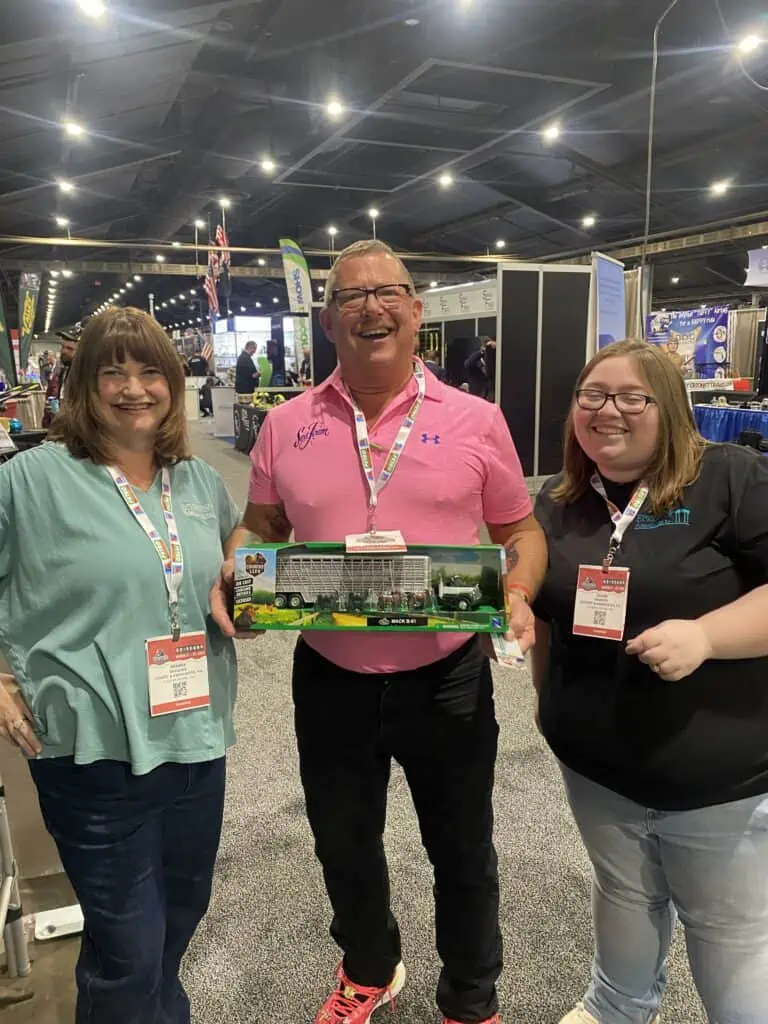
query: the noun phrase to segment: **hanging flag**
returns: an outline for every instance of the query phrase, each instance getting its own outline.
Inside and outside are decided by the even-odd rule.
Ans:
[[[289,300],[289,307],[294,316],[294,345],[297,368],[301,365],[305,351],[312,357],[312,295],[310,274],[305,255],[299,245],[291,239],[282,238],[280,244]]]
[[[226,300],[227,311],[227,315],[230,315],[230,305],[229,301],[232,292],[230,272],[231,258],[231,254],[229,250],[229,242],[226,230],[223,225],[217,225],[216,232],[216,243],[219,248],[218,257],[219,274],[221,283],[221,291]]]
[[[213,249],[209,247],[208,254],[208,262],[206,274],[204,279],[203,286],[208,301],[209,315],[212,323],[215,316],[218,317],[220,310],[216,283],[216,279],[219,260],[217,252]]]
[[[214,352],[213,346],[209,340],[202,345],[201,353],[203,358],[209,363],[213,356]]]
[[[21,373],[26,373],[27,366],[34,328],[41,280],[39,273],[22,272],[20,276],[19,303],[19,344],[20,348],[19,359],[20,364],[19,369]]]
[[[8,331],[2,294],[0,291],[0,368],[4,373],[8,387],[15,387],[18,381],[13,350],[10,336]]]

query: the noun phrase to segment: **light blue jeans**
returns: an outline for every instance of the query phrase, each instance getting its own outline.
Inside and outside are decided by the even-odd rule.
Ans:
[[[586,1009],[602,1024],[649,1024],[656,1016],[666,984],[665,963],[677,915],[684,926],[690,967],[711,1024],[768,1024],[768,795],[701,809],[677,812],[649,810],[561,766],[569,802],[594,869],[593,894],[595,949],[591,984],[584,999]]]

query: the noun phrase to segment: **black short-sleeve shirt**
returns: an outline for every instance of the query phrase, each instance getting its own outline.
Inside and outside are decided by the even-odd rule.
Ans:
[[[556,756],[575,771],[649,808],[691,810],[768,792],[768,658],[707,662],[681,682],[664,682],[636,658],[625,654],[624,643],[572,635],[577,569],[580,564],[600,564],[607,551],[612,528],[605,502],[592,488],[572,505],[555,504],[550,495],[560,476],[547,483],[537,500],[536,515],[549,539],[549,569],[534,611],[551,626],[550,666],[541,692],[541,727]],[[692,619],[717,609],[768,581],[768,457],[735,445],[708,445],[698,479],[686,489],[678,507],[658,517],[643,509],[625,536],[615,564],[630,568],[625,641],[669,619]],[[605,483],[610,499],[624,509],[634,487]]]

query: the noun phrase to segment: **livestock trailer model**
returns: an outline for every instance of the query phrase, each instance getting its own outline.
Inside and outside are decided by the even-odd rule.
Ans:
[[[493,545],[469,547],[413,546],[404,553],[348,553],[342,544],[308,543],[304,544],[260,544],[238,549],[235,556],[234,620],[238,630],[263,629],[484,632],[504,633],[506,629],[505,590],[506,561],[504,548]]]

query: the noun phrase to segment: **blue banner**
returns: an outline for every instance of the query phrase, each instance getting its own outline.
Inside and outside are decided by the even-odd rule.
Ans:
[[[712,306],[690,310],[655,313],[647,317],[646,336],[649,342],[660,345],[674,361],[686,379],[722,379],[730,376],[728,324],[729,312],[728,306]]]
[[[598,253],[593,253],[593,285],[596,304],[596,316],[597,350],[627,337],[624,271],[624,265],[613,259]]]

